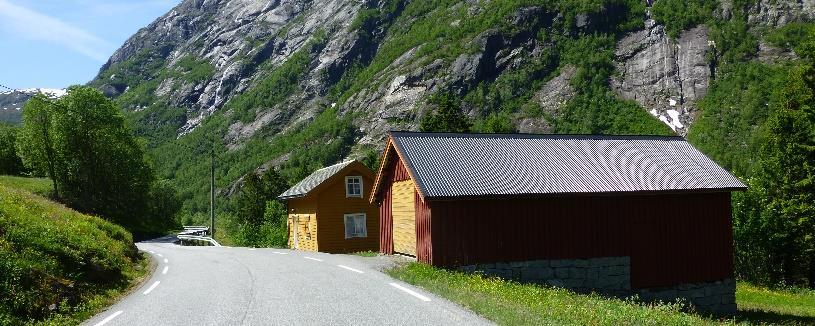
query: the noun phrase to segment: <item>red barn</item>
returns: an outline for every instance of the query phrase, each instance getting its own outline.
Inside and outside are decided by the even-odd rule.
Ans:
[[[580,291],[595,291],[617,295],[639,294],[645,300],[686,298],[700,310],[719,312],[734,312],[733,248],[730,192],[747,187],[680,137],[498,134],[468,134],[391,132],[370,199],[380,210],[380,252],[415,256],[419,261],[436,266],[481,272],[522,281],[562,286]]]

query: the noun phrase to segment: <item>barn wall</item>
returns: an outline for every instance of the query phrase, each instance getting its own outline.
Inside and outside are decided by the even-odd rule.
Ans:
[[[417,239],[417,259],[420,261],[432,263],[433,244],[432,239],[431,208],[419,195],[414,189],[415,205],[416,231]]]
[[[396,152],[392,149],[390,155],[394,158],[383,171],[383,182],[381,200],[379,204],[380,226],[380,252],[387,254],[394,254],[393,243],[393,230],[392,207],[392,198],[391,183],[398,181],[410,180],[410,176],[401,160],[396,159]]]
[[[379,211],[377,207],[369,203],[367,199],[373,186],[373,178],[359,168],[355,168],[346,171],[331,178],[330,183],[311,196],[317,204],[317,217],[320,230],[317,235],[319,244],[319,251],[333,253],[345,253],[372,250],[377,250],[379,241]],[[367,237],[345,239],[344,214],[365,213],[366,217]],[[345,176],[361,176],[363,180],[362,186],[363,198],[346,198]]]
[[[432,259],[419,259],[434,265],[447,267],[498,262],[563,259],[583,259],[599,257],[631,257],[631,285],[635,288],[647,288],[727,279],[732,277],[733,263],[732,225],[729,193],[708,193],[704,194],[679,194],[555,197],[532,199],[499,199],[440,201],[431,201],[433,221],[432,236]]]
[[[317,215],[317,204],[313,199],[307,198],[290,199],[287,204],[289,212],[288,215],[289,243],[289,248],[294,248],[294,229],[297,228],[298,242],[299,250],[314,251],[318,251],[318,240],[317,235],[318,225],[316,217]]]

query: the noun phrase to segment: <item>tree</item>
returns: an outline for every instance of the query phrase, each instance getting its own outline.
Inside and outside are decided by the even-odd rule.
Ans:
[[[124,118],[118,107],[97,90],[87,87],[72,87],[65,96],[57,100],[52,100],[40,95],[35,97],[26,104],[23,116],[23,124],[17,146],[25,164],[35,170],[46,172],[53,181],[56,195],[69,206],[83,212],[100,215],[123,225],[136,232],[155,232],[157,225],[165,225],[154,221],[166,219],[166,215],[174,215],[177,205],[172,203],[154,204],[154,200],[167,201],[177,197],[167,195],[168,189],[165,184],[157,184],[151,166],[146,162],[143,147],[125,124]]]
[[[471,121],[466,115],[462,113],[461,106],[461,102],[457,99],[445,93],[435,95],[427,102],[436,105],[436,110],[428,113],[420,120],[420,130],[424,132],[454,132],[463,133],[470,132],[472,125]]]
[[[270,227],[279,226],[281,221],[277,220],[280,214],[285,214],[285,208],[282,213],[273,211],[267,211],[267,207],[271,207],[275,210],[279,210],[283,206],[279,202],[277,205],[270,203],[276,201],[278,196],[289,188],[288,184],[275,168],[270,168],[261,176],[251,173],[245,177],[244,182],[237,200],[237,219],[243,231],[243,239],[247,245],[268,245],[268,241],[263,241],[270,236],[261,230],[268,230]],[[275,217],[276,220],[269,220],[270,217]]]
[[[52,181],[55,198],[60,198],[59,185],[61,178],[57,176],[57,165],[52,133],[52,122],[53,106],[47,98],[42,94],[38,94],[33,97],[25,104],[23,112],[23,126],[19,132],[17,143],[18,152],[25,165],[39,174],[47,175]],[[60,171],[59,176],[65,176],[64,172]]]
[[[773,285],[778,284],[796,285],[806,280],[810,288],[815,288],[815,72],[814,61],[810,59],[806,64],[792,68],[782,86],[773,95],[771,111],[762,133],[764,138],[759,157],[758,167],[747,193],[736,197],[734,220],[734,233],[737,244],[737,261],[741,273],[753,280]]]
[[[25,169],[22,161],[17,153],[16,147],[17,129],[9,125],[0,123],[0,174],[13,175],[18,175],[24,173]]]

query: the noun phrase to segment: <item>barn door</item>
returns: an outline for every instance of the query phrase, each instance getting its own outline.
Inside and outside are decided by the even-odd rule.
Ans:
[[[393,244],[395,252],[413,256],[416,256],[416,231],[414,197],[414,184],[412,180],[393,182],[391,191],[392,195],[392,199],[391,203],[392,207],[393,235]]]

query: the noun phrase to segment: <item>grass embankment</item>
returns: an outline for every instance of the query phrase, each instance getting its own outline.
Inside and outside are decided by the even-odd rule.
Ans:
[[[488,319],[502,325],[678,325],[747,324],[815,324],[815,294],[811,291],[796,292],[767,290],[739,283],[737,294],[739,314],[731,319],[713,319],[681,311],[681,306],[674,304],[656,304],[646,305],[630,301],[591,295],[576,294],[567,290],[524,284],[434,268],[423,264],[411,263],[387,271],[391,276],[422,288],[463,306]]]
[[[0,325],[71,325],[80,323],[113,302],[148,274],[149,261],[140,255],[133,243],[131,234],[119,226],[99,218],[82,214],[15,186],[39,192],[43,180],[0,177],[0,294]]]
[[[15,189],[25,190],[32,193],[45,197],[50,197],[53,191],[53,185],[50,179],[44,178],[35,178],[0,175],[0,185]]]

